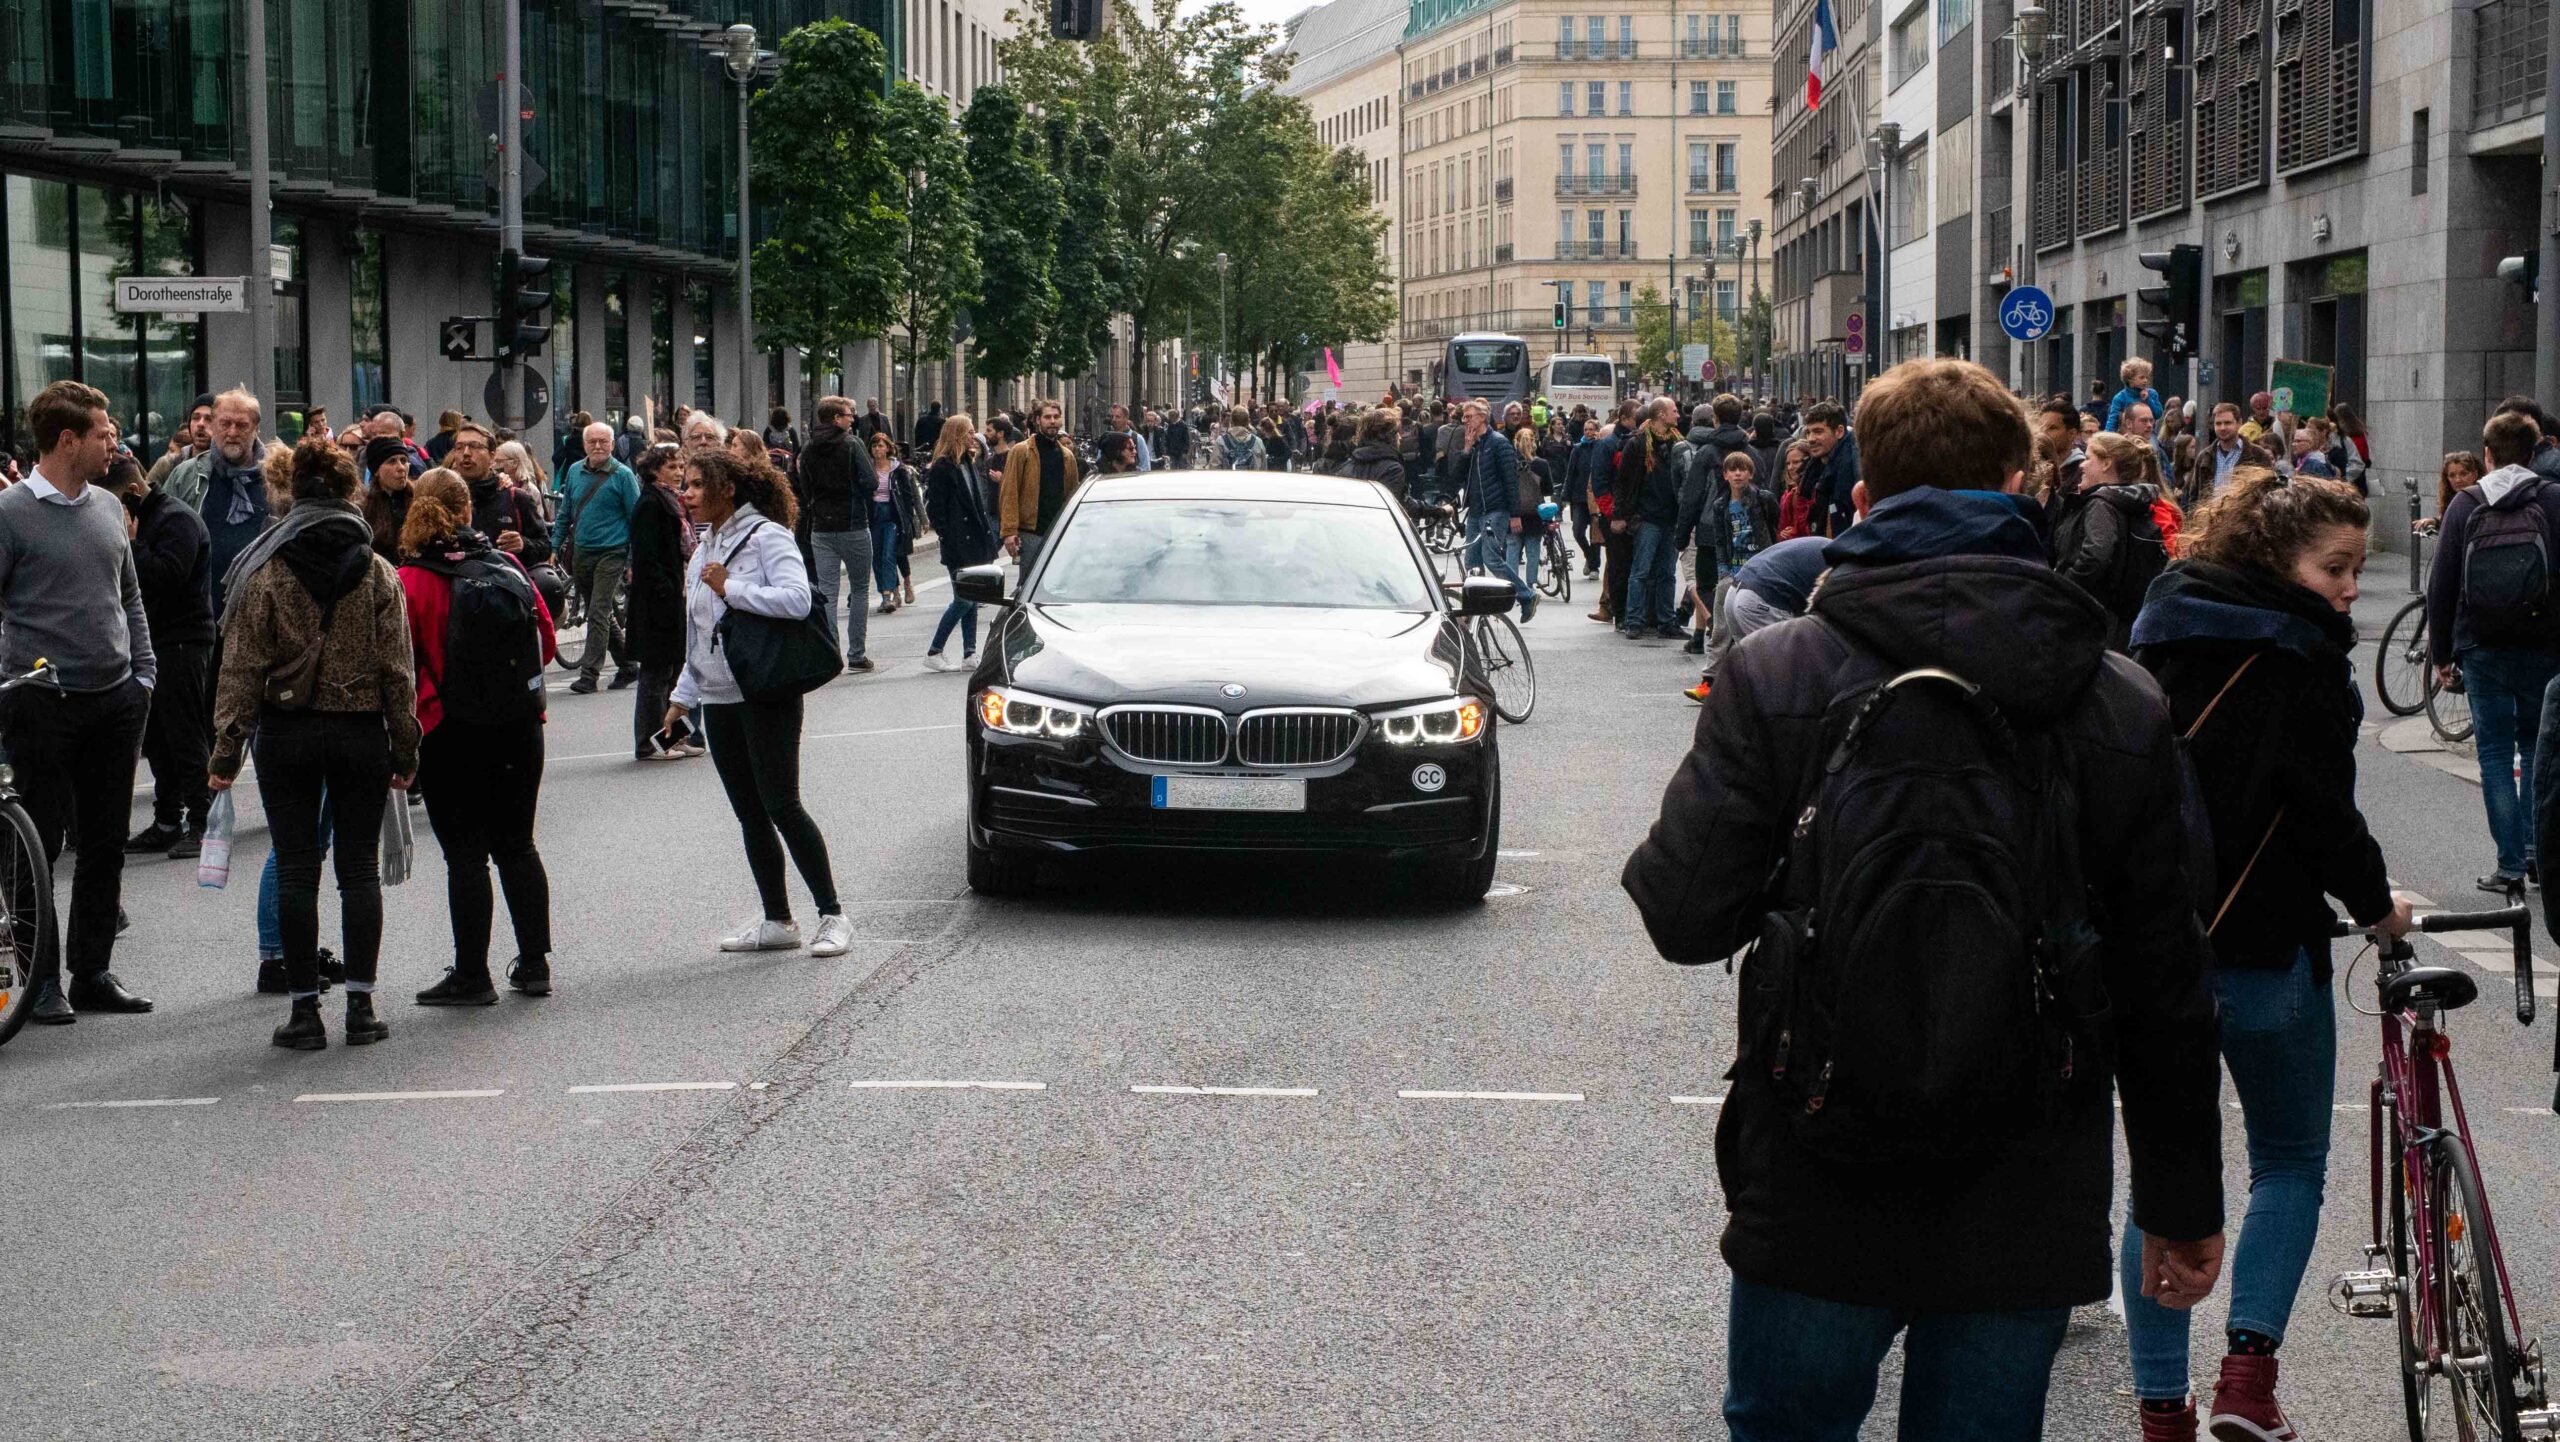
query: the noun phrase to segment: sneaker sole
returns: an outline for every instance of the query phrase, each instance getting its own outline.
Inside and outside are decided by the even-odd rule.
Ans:
[[[2205,1434],[2215,1442],[2299,1442],[2299,1433],[2287,1423],[2276,1431],[2265,1430],[2252,1421],[2234,1414],[2216,1414],[2206,1423]]]

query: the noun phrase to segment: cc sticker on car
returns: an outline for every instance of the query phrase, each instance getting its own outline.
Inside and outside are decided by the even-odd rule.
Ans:
[[[1427,793],[1434,793],[1444,788],[1447,779],[1444,769],[1439,765],[1426,763],[1416,767],[1411,775],[1412,783],[1417,790]]]

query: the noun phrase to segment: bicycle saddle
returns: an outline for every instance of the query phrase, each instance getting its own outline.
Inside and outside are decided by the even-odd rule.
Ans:
[[[2397,1013],[2425,1003],[2446,1011],[2461,1008],[2477,998],[2478,984],[2469,973],[2449,967],[2435,966],[2413,966],[2395,973],[2381,986],[2381,1000],[2386,1011]]]

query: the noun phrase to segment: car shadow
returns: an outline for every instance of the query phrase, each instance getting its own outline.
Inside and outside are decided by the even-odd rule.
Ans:
[[[1419,868],[1375,859],[1278,855],[1229,856],[1212,853],[1150,852],[1061,857],[1045,859],[1038,889],[1006,904],[1016,908],[1088,915],[1190,915],[1235,918],[1375,917],[1384,919],[1472,914],[1477,908],[1451,905]]]

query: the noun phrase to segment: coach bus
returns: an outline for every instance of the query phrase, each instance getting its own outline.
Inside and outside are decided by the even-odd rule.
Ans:
[[[1442,367],[1442,395],[1460,401],[1481,399],[1487,402],[1498,418],[1503,406],[1515,401],[1525,403],[1530,397],[1533,378],[1527,341],[1517,335],[1493,333],[1464,333],[1447,340]]]
[[[1545,362],[1540,390],[1552,410],[1569,413],[1577,406],[1586,406],[1592,415],[1607,416],[1618,401],[1614,360],[1602,355],[1554,355]]]

